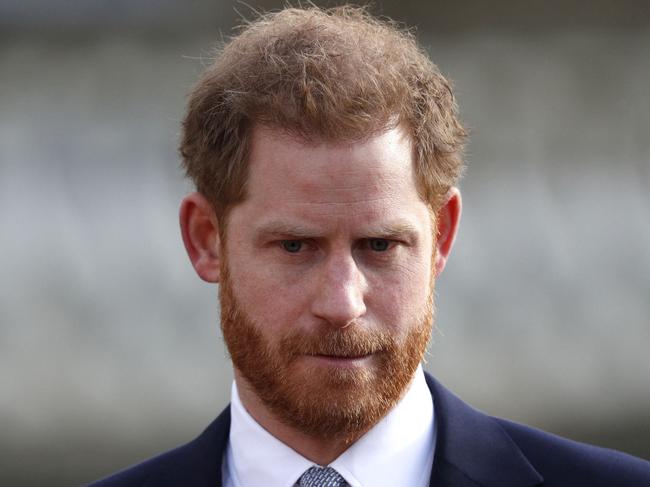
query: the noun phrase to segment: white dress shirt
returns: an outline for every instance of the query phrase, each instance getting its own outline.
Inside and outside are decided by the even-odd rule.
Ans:
[[[416,372],[415,377],[401,401],[377,424],[329,465],[342,475],[351,487],[370,487],[393,486],[425,487],[429,484],[435,445],[435,426],[432,397],[425,381],[421,365]],[[315,464],[273,436],[255,421],[242,405],[236,385],[233,381],[231,404],[231,427],[228,445],[222,463],[222,478],[224,487],[293,487],[304,472]]]

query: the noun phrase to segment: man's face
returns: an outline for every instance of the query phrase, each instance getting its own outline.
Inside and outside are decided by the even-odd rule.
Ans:
[[[240,388],[249,388],[264,406],[282,422],[314,437],[352,436],[374,425],[400,399],[423,355],[431,332],[433,283],[432,262],[434,243],[431,217],[427,205],[419,198],[412,167],[412,148],[406,132],[397,128],[359,142],[308,144],[271,129],[257,128],[254,133],[246,200],[231,209],[222,250],[222,271],[220,293],[223,333],[235,367]]]

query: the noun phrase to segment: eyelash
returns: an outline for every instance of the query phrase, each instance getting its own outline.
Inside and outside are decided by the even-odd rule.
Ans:
[[[286,252],[292,254],[298,253],[302,248],[305,242],[302,240],[297,239],[293,239],[291,240],[282,240],[279,242],[282,249]],[[295,251],[292,251],[287,248],[289,244],[297,244],[301,246]]]

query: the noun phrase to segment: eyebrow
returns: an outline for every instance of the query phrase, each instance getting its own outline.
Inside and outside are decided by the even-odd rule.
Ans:
[[[255,231],[254,236],[255,241],[259,241],[272,236],[290,236],[297,239],[306,238],[317,238],[320,233],[314,229],[310,229],[309,227],[284,221],[272,221],[264,224]]]
[[[285,221],[275,220],[264,224],[257,229],[254,233],[254,239],[258,242],[274,237],[288,237],[295,239],[320,238],[324,236],[324,232],[320,230],[304,225]],[[413,243],[418,240],[419,232],[417,228],[412,222],[405,220],[396,220],[398,221],[382,223],[377,225],[370,225],[360,231],[364,238],[381,238],[399,240],[404,240]]]
[[[406,240],[410,242],[414,242],[418,240],[419,231],[411,222],[403,220],[393,222],[389,222],[386,224],[382,224],[376,227],[370,227],[368,233],[374,237],[399,240]]]

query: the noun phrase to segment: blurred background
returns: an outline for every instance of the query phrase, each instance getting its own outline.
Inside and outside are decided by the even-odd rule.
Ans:
[[[177,223],[178,202],[191,187],[182,174],[176,149],[186,93],[212,55],[212,47],[255,9],[277,9],[281,2],[146,0],[0,0],[0,485],[79,485],[194,438],[228,402],[232,373],[218,328],[217,289],[197,279],[183,250]],[[472,131],[463,183],[465,209],[456,251],[438,285],[438,328],[426,367],[465,400],[490,413],[534,425],[565,436],[623,450],[650,459],[650,6],[646,1],[593,0],[406,2],[376,1],[373,11],[417,27],[417,37],[444,73],[454,81],[464,121]]]

